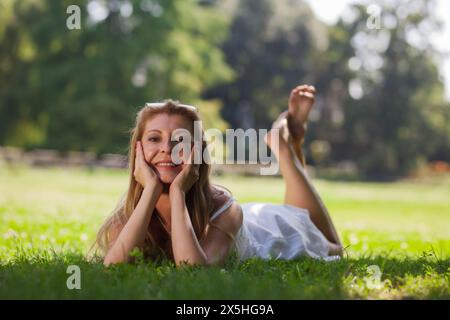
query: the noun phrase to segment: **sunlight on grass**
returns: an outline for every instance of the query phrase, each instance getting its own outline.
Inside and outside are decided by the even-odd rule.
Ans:
[[[128,183],[127,171],[121,170],[50,169],[9,168],[0,167],[0,298],[134,298],[173,299],[238,298],[253,299],[350,298],[449,298],[450,238],[450,180],[446,177],[424,181],[405,181],[394,183],[368,183],[315,180],[314,183],[333,217],[348,254],[346,258],[338,262],[328,263],[302,258],[291,261],[270,261],[252,260],[239,265],[231,263],[221,270],[216,268],[178,270],[169,264],[156,265],[143,263],[106,269],[99,263],[89,263],[82,258],[94,240],[96,232],[103,221],[109,214],[125,191]],[[239,202],[262,202],[283,203],[284,183],[279,177],[214,177],[213,181],[231,189]],[[83,267],[84,289],[78,293],[67,290],[65,283],[67,265],[75,263]],[[376,287],[368,285],[368,268],[371,264],[380,267],[381,277]]]

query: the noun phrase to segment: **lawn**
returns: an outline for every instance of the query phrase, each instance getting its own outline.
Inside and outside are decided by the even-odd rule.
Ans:
[[[84,256],[104,218],[109,214],[127,187],[127,172],[120,170],[94,169],[32,169],[23,167],[9,168],[0,165],[0,299],[361,299],[450,299],[450,177],[443,176],[425,180],[390,183],[369,183],[314,180],[314,184],[328,207],[347,250],[346,258],[333,262],[325,262],[301,257],[293,261],[252,259],[240,264],[231,258],[224,268],[187,267],[175,268],[168,260],[160,263],[140,261],[132,265],[118,265],[105,269],[101,263],[88,262]],[[214,177],[214,182],[227,186],[241,203],[256,201],[282,203],[285,184],[279,177],[227,177]],[[66,283],[69,276],[67,269],[69,265],[79,265],[81,273],[81,290],[68,290]]]

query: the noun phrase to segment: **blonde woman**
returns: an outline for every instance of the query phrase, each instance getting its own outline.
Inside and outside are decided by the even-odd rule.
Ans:
[[[342,247],[336,231],[324,205],[305,174],[305,162],[301,147],[304,138],[307,118],[314,101],[315,88],[304,84],[293,89],[289,97],[288,110],[282,113],[266,136],[265,141],[270,148],[276,136],[278,148],[272,148],[278,160],[286,186],[284,204],[257,203],[238,204],[228,189],[210,182],[210,165],[203,160],[199,165],[192,162],[195,151],[202,155],[207,145],[202,138],[201,149],[191,149],[191,153],[179,153],[184,162],[177,165],[170,155],[180,141],[173,139],[174,132],[183,128],[194,136],[194,122],[201,120],[195,107],[181,104],[171,100],[161,103],[146,104],[137,114],[135,126],[132,131],[129,151],[130,167],[130,180],[127,194],[98,232],[96,244],[103,252],[105,265],[130,262],[132,249],[139,248],[147,258],[169,257],[177,265],[182,263],[202,265],[223,265],[233,250],[241,261],[252,257],[290,259],[305,255],[315,258],[328,259],[342,255]],[[275,129],[280,130],[281,135],[272,135]]]

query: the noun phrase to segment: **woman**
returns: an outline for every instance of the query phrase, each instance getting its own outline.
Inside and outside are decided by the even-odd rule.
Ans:
[[[307,118],[314,101],[315,88],[302,84],[291,91],[288,110],[282,113],[266,136],[265,141],[270,148],[274,142],[279,146],[272,149],[277,157],[286,186],[284,205],[261,203],[248,203],[240,206],[226,188],[211,184],[209,162],[193,163],[193,154],[206,149],[206,142],[202,139],[201,150],[192,148],[190,153],[179,153],[184,162],[177,165],[171,156],[173,148],[181,141],[171,141],[175,130],[184,129],[194,136],[194,122],[200,119],[195,107],[183,105],[173,101],[157,104],[148,104],[139,111],[131,137],[129,157],[130,161],[130,183],[126,196],[98,232],[97,244],[104,252],[104,265],[130,261],[132,250],[137,247],[143,251],[146,257],[153,258],[168,256],[178,265],[182,263],[206,265],[222,265],[233,250],[237,253],[239,259],[244,260],[252,257],[292,259],[302,255],[325,259],[342,254],[342,247],[336,231],[324,205],[305,174],[305,162],[301,147],[305,135]],[[280,130],[281,135],[273,135],[274,130]]]

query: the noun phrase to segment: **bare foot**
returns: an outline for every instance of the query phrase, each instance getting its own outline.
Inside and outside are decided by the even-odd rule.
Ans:
[[[313,86],[305,85],[301,85],[296,87],[292,90],[290,95],[288,104],[287,123],[290,135],[293,143],[297,145],[303,143],[306,130],[306,124],[308,117],[310,111],[313,105],[315,98],[315,89]]]
[[[329,256],[333,256],[337,255],[342,257],[344,252],[344,250],[342,246],[338,244],[333,244],[335,243],[328,242],[329,252],[328,251]]]

